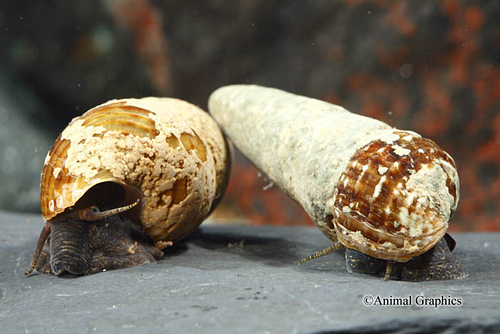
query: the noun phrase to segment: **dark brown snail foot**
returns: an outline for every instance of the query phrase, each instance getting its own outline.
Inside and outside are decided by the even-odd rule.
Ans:
[[[121,215],[116,215],[105,219],[94,221],[70,220],[52,221],[50,238],[45,245],[35,268],[37,272],[61,275],[69,274],[78,275],[87,275],[113,269],[118,269],[155,262],[163,256],[163,252],[155,246],[154,242],[138,227],[129,220]]]
[[[436,246],[427,252],[419,256],[413,258],[405,263],[383,260],[372,257],[352,249],[347,249],[345,254],[347,269],[349,272],[375,275],[397,280],[410,281],[419,281],[442,280],[461,279],[468,275],[464,267],[451,252],[454,247],[454,242],[448,234],[440,240]],[[386,271],[389,262],[392,262],[392,270]]]

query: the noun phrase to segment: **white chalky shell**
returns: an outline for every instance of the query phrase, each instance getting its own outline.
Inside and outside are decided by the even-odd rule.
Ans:
[[[59,214],[78,205],[92,205],[97,199],[87,197],[106,195],[95,187],[110,182],[122,185],[126,190],[126,195],[113,205],[118,206],[132,203],[135,198],[141,198],[140,206],[127,214],[155,240],[175,241],[185,236],[201,223],[221,197],[228,180],[230,160],[227,144],[215,121],[205,112],[197,107],[184,101],[170,98],[150,98],[113,100],[93,108],[70,123],[58,138],[47,156],[42,174],[41,187],[41,206],[44,219],[49,221]]]
[[[448,221],[458,202],[458,176],[452,159],[434,143],[413,132],[397,130],[380,121],[351,113],[341,107],[321,101],[270,88],[242,85],[221,87],[210,96],[209,110],[228,136],[240,150],[290,196],[302,205],[318,227],[333,241],[340,240],[345,246],[359,250],[375,257],[394,260],[403,262],[426,251],[439,241],[448,227]],[[406,214],[404,204],[397,213],[397,222],[374,222],[359,215],[358,207],[368,209],[369,213],[383,208],[378,208],[379,202],[391,201],[402,194],[411,197],[411,203],[419,203],[418,213]],[[399,170],[397,159],[412,160],[417,152],[422,160],[418,162],[419,169],[412,170],[410,175],[401,175],[400,189],[394,189],[388,192],[384,184],[387,171]],[[372,148],[374,143],[386,147],[381,154],[394,156],[396,160],[389,163],[379,164],[368,162],[364,165],[352,159],[365,148]],[[372,175],[380,181],[374,185],[359,185],[363,175],[352,175],[347,172],[353,169],[362,174]],[[355,184],[359,201],[343,202],[342,191],[351,191]],[[352,230],[344,224],[354,220],[366,231]],[[413,142],[425,141],[425,149],[413,146]],[[419,218],[419,214],[434,219],[430,224]],[[408,231],[423,231],[425,224],[425,233],[410,236]],[[390,172],[390,178],[398,176]]]

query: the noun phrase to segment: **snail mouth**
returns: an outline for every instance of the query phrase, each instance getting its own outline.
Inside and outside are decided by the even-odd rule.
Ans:
[[[50,264],[52,272],[57,275],[61,275],[67,272],[74,275],[83,275],[88,268],[91,255],[89,240],[89,232],[88,225],[85,221],[73,220],[67,220],[57,221],[51,222],[50,257]]]

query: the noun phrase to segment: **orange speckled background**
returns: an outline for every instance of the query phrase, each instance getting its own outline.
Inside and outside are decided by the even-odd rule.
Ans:
[[[412,14],[412,7],[403,1],[374,1],[366,12],[377,17],[374,31],[365,31],[376,36],[366,37],[369,47],[364,55],[368,59],[357,68],[352,67],[330,86],[327,79],[309,78],[312,85],[294,91],[345,106],[352,111],[382,120],[394,126],[415,131],[434,140],[453,156],[457,164],[461,182],[461,197],[459,207],[450,226],[450,231],[500,231],[500,49],[500,29],[488,7],[492,2],[474,2],[442,1],[438,7],[429,4],[436,12],[437,19],[442,21],[442,30],[426,31],[431,28]],[[238,157],[225,202],[256,224],[311,224],[310,220],[298,206],[291,202],[275,187],[269,188],[269,181],[259,175],[246,161]],[[348,62],[356,52],[349,48],[349,43],[334,35],[338,32],[348,39],[350,34],[342,32],[349,27],[333,22],[333,27],[324,35],[310,37],[318,48],[313,51],[318,77],[339,70],[336,64]],[[346,10],[353,11],[367,5],[367,1],[345,1]]]
[[[391,1],[387,0],[302,1],[280,0],[159,1],[147,0],[90,0],[83,2],[61,2],[54,6],[19,0],[11,4],[0,17],[1,35],[0,65],[37,95],[46,107],[46,119],[52,119],[54,137],[76,115],[108,99],[151,95],[179,97],[206,108],[210,93],[224,84],[249,83],[275,87],[341,105],[351,111],[382,120],[398,128],[412,130],[432,139],[454,157],[458,167],[461,183],[461,197],[458,210],[450,226],[451,231],[500,231],[500,1],[472,0],[468,1],[448,0]],[[294,225],[313,224],[305,213],[262,175],[240,154],[236,153],[232,177],[224,200],[214,217],[227,222],[262,224]]]

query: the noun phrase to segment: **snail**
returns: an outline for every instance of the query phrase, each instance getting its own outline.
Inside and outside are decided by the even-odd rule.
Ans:
[[[339,106],[275,89],[250,85],[234,85],[220,88],[211,94],[209,101],[209,111],[238,149],[287,194],[301,205],[321,231],[334,243],[330,246],[300,262],[308,261],[346,246],[347,270],[382,275],[385,279],[426,280],[460,278],[466,275],[465,269],[451,254],[451,248],[441,243],[435,256],[426,256],[445,236],[452,213],[456,210],[459,198],[459,182],[456,167],[452,157],[431,141],[414,132],[398,130],[380,121],[352,113]],[[406,264],[410,265],[404,270],[400,269]],[[366,262],[372,258],[372,265]]]
[[[199,226],[220,201],[227,185],[230,168],[230,149],[217,124],[207,113],[193,105],[178,99],[149,97],[141,99],[129,99],[113,100],[91,109],[71,122],[58,137],[46,158],[41,177],[41,210],[45,223],[38,241],[29,274],[35,270],[43,273],[83,275],[154,262],[163,255],[162,249],[183,238]]]

